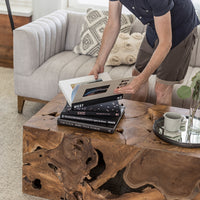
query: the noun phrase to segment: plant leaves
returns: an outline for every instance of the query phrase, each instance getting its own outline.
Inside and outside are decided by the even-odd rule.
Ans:
[[[194,88],[196,84],[196,82],[200,80],[200,71],[196,73],[195,76],[193,76],[191,80],[192,80],[191,87],[192,88]]]
[[[192,97],[194,100],[199,101],[200,99],[200,80],[197,80],[195,85],[194,88],[193,92]]]
[[[181,86],[177,91],[177,96],[178,94],[179,98],[183,99],[190,98],[192,94],[191,88],[187,86]]]

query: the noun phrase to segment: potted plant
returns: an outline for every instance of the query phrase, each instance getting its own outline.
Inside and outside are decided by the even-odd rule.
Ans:
[[[195,133],[200,134],[200,71],[195,74],[191,81],[191,85],[189,86],[184,85],[180,87],[177,91],[178,96],[182,99],[191,98],[190,109],[187,129],[189,133]]]

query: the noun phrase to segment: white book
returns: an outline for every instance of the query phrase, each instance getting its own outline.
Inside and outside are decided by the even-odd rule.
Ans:
[[[103,72],[105,73],[100,73],[97,80],[95,80],[94,75],[91,75],[82,77],[59,81],[59,86],[69,105],[73,108],[79,107],[83,107],[88,105],[95,104],[118,99],[120,99],[124,96],[121,94],[115,94],[114,91],[115,88],[127,85],[134,78],[132,77],[113,80],[112,80],[107,72]]]

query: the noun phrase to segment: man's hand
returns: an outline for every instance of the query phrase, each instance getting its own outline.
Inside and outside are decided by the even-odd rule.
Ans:
[[[95,64],[89,74],[90,75],[94,75],[95,79],[98,79],[98,75],[99,73],[103,73],[104,71],[104,66],[100,66],[97,64]]]
[[[118,88],[114,90],[114,93],[121,94],[136,94],[139,89],[140,89],[141,85],[145,83],[145,81],[144,80],[139,77],[141,76],[138,76],[134,78],[131,82],[131,83],[123,87]]]

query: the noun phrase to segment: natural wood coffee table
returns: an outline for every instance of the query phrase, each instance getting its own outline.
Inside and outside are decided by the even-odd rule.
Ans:
[[[136,200],[191,199],[198,200],[200,173],[200,148],[191,149],[174,146],[166,143],[157,138],[152,130],[154,120],[162,115],[165,111],[176,111],[183,114],[188,114],[188,110],[173,107],[161,106],[127,100],[121,100],[126,107],[125,114],[119,124],[114,134],[110,134],[72,127],[57,125],[57,117],[67,103],[61,94],[46,105],[24,125],[23,134],[23,192],[28,194],[42,197],[54,200],[103,200],[111,199],[118,200]]]

